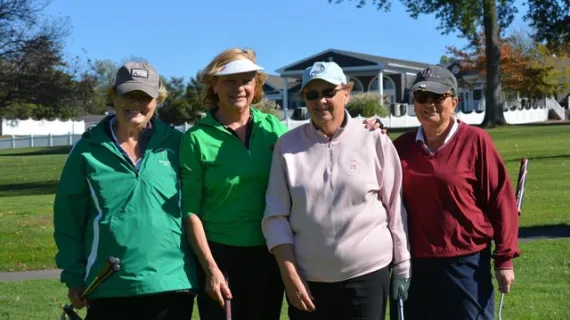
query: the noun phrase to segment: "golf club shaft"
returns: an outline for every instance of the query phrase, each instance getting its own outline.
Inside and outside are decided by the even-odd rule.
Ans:
[[[400,297],[398,297],[398,320],[404,320],[404,308],[403,303],[404,305],[403,299]]]
[[[521,210],[523,202],[525,187],[527,174],[528,172],[528,163],[529,163],[528,159],[522,157],[521,161],[517,183],[516,194],[517,207],[519,215],[520,215]]]
[[[120,270],[119,259],[113,257],[109,257],[103,268],[100,270],[99,274],[95,277],[84,291],[81,296],[82,301],[86,297],[90,295],[98,286],[106,280],[112,275]]]
[[[500,301],[499,306],[499,310],[498,314],[499,320],[502,320],[502,312],[504,300],[505,294],[503,293],[501,293]]]
[[[528,166],[529,160],[525,158],[522,158],[519,170],[519,174],[516,189],[516,198],[518,214],[520,215],[522,207],[525,188],[527,174],[528,172]],[[501,292],[498,315],[499,320],[502,320],[502,311],[504,303],[505,293]]]

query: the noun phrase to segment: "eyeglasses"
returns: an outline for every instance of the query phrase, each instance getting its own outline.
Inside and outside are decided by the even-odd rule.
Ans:
[[[442,104],[447,97],[451,97],[453,95],[449,93],[447,93],[439,94],[427,91],[415,91],[413,94],[414,100],[419,103],[422,104],[429,103],[427,102],[431,101],[436,104]]]
[[[342,90],[345,88],[326,88],[328,89],[324,89],[320,92],[316,90],[314,90],[308,91],[304,93],[304,96],[306,100],[315,100],[322,96],[323,97],[329,99],[333,98],[337,93],[337,92]]]

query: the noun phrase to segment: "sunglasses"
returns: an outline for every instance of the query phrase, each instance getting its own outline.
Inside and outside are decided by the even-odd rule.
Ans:
[[[306,100],[315,100],[319,98],[321,96],[325,98],[330,99],[334,97],[337,93],[339,91],[343,89],[344,88],[326,88],[328,89],[324,89],[320,92],[316,90],[314,90],[308,91],[304,93],[304,96]]]
[[[437,104],[441,104],[448,97],[449,97],[453,96],[449,93],[447,93],[439,94],[427,91],[415,91],[413,94],[414,100],[419,103],[422,104],[428,103],[430,101]]]

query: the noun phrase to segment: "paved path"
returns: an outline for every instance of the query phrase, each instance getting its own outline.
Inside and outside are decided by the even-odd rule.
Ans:
[[[20,281],[25,280],[48,279],[59,279],[60,274],[62,270],[57,269],[53,270],[43,270],[33,271],[11,272],[0,272],[0,281]]]
[[[532,227],[522,227],[519,231],[519,242],[527,242],[535,240],[563,238],[570,238],[570,225],[554,225],[556,226]],[[48,279],[59,279],[61,270],[56,269],[54,270],[42,270],[34,271],[12,272],[0,272],[0,281],[20,281],[25,280]]]

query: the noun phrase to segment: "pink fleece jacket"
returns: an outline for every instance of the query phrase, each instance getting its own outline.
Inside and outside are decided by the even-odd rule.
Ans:
[[[338,282],[379,270],[393,262],[396,276],[406,279],[410,274],[410,257],[406,226],[406,213],[401,201],[402,172],[399,157],[390,139],[378,130],[371,132],[361,124],[351,119],[347,112],[348,121],[345,127],[337,130],[331,140],[309,123],[288,132],[279,139],[274,149],[268,189],[266,195],[266,209],[261,225],[269,250],[280,244],[293,244],[299,272],[305,280],[320,282]]]

